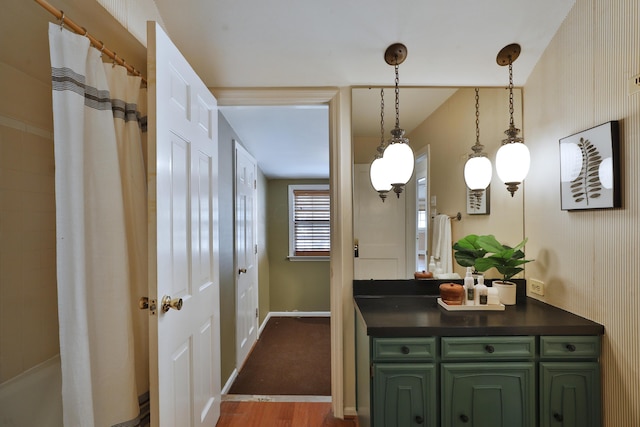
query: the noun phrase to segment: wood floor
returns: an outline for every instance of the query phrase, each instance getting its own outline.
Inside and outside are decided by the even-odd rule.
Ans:
[[[331,403],[323,402],[266,402],[244,401],[222,401],[221,406],[221,415],[216,427],[358,427],[357,421],[353,419],[347,419],[343,420],[333,417],[331,410]]]

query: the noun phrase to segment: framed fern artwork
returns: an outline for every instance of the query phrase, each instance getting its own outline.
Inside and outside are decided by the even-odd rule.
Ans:
[[[467,186],[466,192],[467,190],[467,214],[474,215],[488,215],[490,212],[490,185],[483,192],[474,194]]]
[[[561,210],[574,210],[616,208],[621,207],[620,170],[620,154],[619,125],[618,121],[611,121],[606,123],[561,139],[559,140],[560,150],[561,206]]]

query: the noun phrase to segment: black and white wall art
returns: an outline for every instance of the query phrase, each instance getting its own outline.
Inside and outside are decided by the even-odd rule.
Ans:
[[[621,207],[619,121],[611,121],[606,123],[561,139],[559,141],[560,153],[561,209],[566,210],[599,209]]]

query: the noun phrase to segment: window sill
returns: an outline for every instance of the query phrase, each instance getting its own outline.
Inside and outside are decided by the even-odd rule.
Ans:
[[[328,261],[330,260],[330,256],[289,256],[286,258],[290,261]]]

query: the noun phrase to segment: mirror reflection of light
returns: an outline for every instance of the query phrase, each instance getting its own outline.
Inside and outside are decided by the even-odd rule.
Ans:
[[[379,192],[384,191],[388,192],[392,188],[387,165],[383,160],[383,158],[377,158],[372,162],[370,169],[370,177],[371,183],[375,190]]]
[[[582,156],[582,152],[577,144],[570,142],[560,144],[561,172],[561,182],[570,182],[576,179],[579,175],[582,168],[583,157]]]
[[[613,176],[612,157],[606,157],[601,163],[599,167],[599,179],[605,189],[613,189]]]

